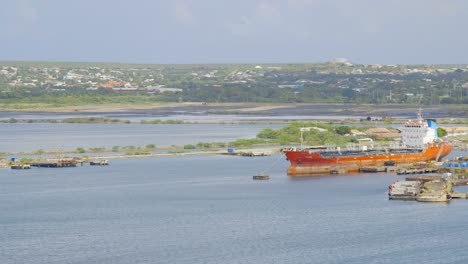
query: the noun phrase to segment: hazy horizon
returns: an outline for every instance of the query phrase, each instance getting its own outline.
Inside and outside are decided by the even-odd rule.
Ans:
[[[198,62],[184,63],[166,63],[136,62],[114,61],[78,61],[80,60],[73,61],[51,60],[1,60],[0,58],[0,63],[10,63],[8,62],[17,63],[78,63],[103,64],[120,64],[143,65],[262,65],[266,64],[271,65],[279,64],[277,65],[292,64],[311,64],[332,63],[332,59],[328,61],[304,62],[243,62],[215,62],[217,63],[204,62],[196,63]],[[402,63],[398,64],[388,63],[388,64],[376,62],[374,63],[357,63],[353,61],[349,60],[348,62],[358,65],[388,65],[407,66],[430,65],[439,65],[443,66],[452,65],[468,65],[468,63],[414,63],[404,64]]]
[[[468,38],[462,29],[468,26],[468,2],[457,0],[440,1],[436,0],[386,1],[358,0],[354,1],[336,0],[241,0],[237,1],[193,0],[160,1],[142,0],[130,1],[126,0],[76,1],[44,0],[20,0],[4,2],[0,13],[0,33],[2,37],[0,44],[0,61],[97,62],[149,64],[230,64],[281,63],[321,63],[337,58],[346,58],[357,64],[398,64],[403,65],[426,64],[468,64],[468,56],[464,49],[468,44]]]

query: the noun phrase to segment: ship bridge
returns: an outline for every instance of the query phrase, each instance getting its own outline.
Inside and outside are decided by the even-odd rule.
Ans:
[[[417,119],[414,121],[408,121],[401,129],[402,140],[402,144],[404,147],[415,148],[425,148],[428,144],[433,142],[438,139],[437,134],[437,126],[434,120],[424,120],[420,109],[417,115]]]

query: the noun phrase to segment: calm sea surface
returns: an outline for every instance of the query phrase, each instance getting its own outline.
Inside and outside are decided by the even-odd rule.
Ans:
[[[127,124],[68,124],[46,123],[0,123],[0,152],[34,151],[39,149],[50,150],[72,150],[78,147],[105,147],[109,148],[113,146],[144,146],[148,144],[154,144],[158,146],[165,146],[191,144],[195,144],[199,142],[227,142],[242,138],[254,138],[263,128],[271,128],[275,129],[285,126],[272,124],[224,124],[179,124],[175,125]]]
[[[288,164],[280,154],[268,157],[250,158],[222,156],[182,156],[112,160],[110,166],[66,168],[62,169],[0,170],[0,263],[278,263],[467,263],[468,259],[468,200],[455,200],[447,204],[388,201],[386,192],[388,184],[404,177],[393,175],[359,175],[293,179],[284,175]],[[275,164],[267,173],[272,177],[269,181],[253,181],[251,177]]]
[[[387,186],[394,181],[405,177],[391,174],[373,174],[299,178],[291,178],[286,175],[288,163],[281,154],[271,156],[251,158],[214,155],[194,156],[174,156],[111,160],[111,165],[102,167],[80,166],[75,168],[18,170],[0,169],[0,264],[19,263],[98,263],[103,264],[136,263],[414,263],[468,263],[468,200],[454,200],[447,204],[388,201]],[[262,128],[253,126],[227,126],[213,125],[210,129],[176,125],[162,131],[162,126],[137,126],[139,133],[129,125],[100,125],[2,124],[1,145],[2,149],[24,148],[23,135],[61,144],[83,145],[91,139],[90,146],[113,145],[116,135],[124,135],[117,142],[121,145],[136,144],[129,138],[140,138],[141,142],[158,144],[158,136],[169,145],[176,141],[188,142],[213,141],[207,133],[220,136],[219,140],[254,135]],[[253,181],[252,176],[258,173],[270,174],[270,181]],[[69,131],[70,135],[62,135],[62,131]],[[456,156],[468,154],[456,151]],[[468,192],[467,188],[458,190]],[[179,131],[172,130],[185,127]]]

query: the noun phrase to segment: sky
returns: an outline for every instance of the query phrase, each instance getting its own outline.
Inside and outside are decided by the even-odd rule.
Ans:
[[[457,64],[468,63],[468,1],[460,0],[231,0],[0,0],[0,60],[31,61],[74,61],[176,64],[209,63],[305,63],[325,62],[337,58],[346,58],[355,63],[412,64]]]

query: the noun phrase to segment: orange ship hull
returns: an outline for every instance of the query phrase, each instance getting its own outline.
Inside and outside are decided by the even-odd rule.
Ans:
[[[288,170],[288,174],[292,176],[311,175],[315,174],[346,173],[358,172],[359,168],[370,166],[384,166],[384,162],[391,161],[396,165],[409,164],[420,162],[428,162],[445,157],[453,150],[454,147],[445,142],[428,145],[427,149],[416,151],[413,153],[400,153],[397,151],[383,151],[379,152],[373,151],[363,151],[357,155],[355,151],[352,156],[344,154],[332,156],[328,155],[323,151],[309,151],[305,150],[289,151],[285,151],[286,157],[290,161],[291,165]]]

